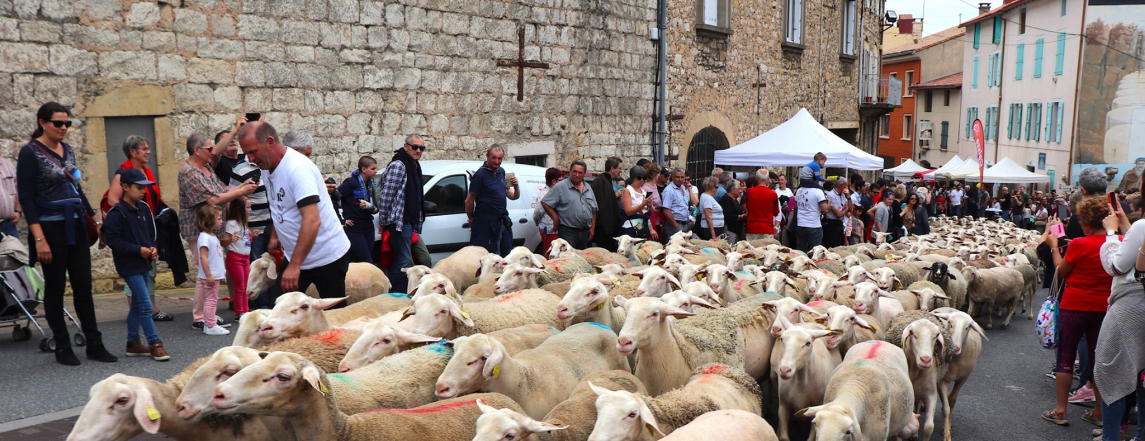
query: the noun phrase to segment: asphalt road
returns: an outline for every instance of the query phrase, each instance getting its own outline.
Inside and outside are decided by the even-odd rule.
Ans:
[[[163,380],[178,372],[191,361],[229,343],[230,337],[208,337],[190,327],[190,313],[176,313],[176,321],[159,324],[159,332],[173,356],[172,362],[162,363],[142,358],[122,358],[118,363],[108,364],[85,361],[81,367],[65,367],[54,363],[51,354],[39,352],[36,338],[27,342],[14,342],[6,335],[0,335],[0,389],[6,399],[0,400],[0,440],[17,439],[58,439],[53,434],[70,426],[67,418],[76,414],[85,403],[90,385],[117,372]],[[954,411],[953,429],[955,440],[1089,440],[1093,426],[1081,420],[1082,406],[1070,405],[1069,412],[1072,426],[1060,427],[1040,419],[1040,412],[1053,408],[1054,392],[1052,380],[1045,376],[1052,364],[1052,353],[1039,347],[1033,329],[1033,322],[1017,316],[1009,329],[1001,329],[999,320],[995,320],[996,330],[990,331],[975,372],[961,393],[958,406]],[[125,326],[122,320],[101,323],[105,339],[117,354],[121,353]],[[936,418],[935,439],[941,439],[942,415]],[[1039,299],[1045,296],[1044,290],[1039,293]]]

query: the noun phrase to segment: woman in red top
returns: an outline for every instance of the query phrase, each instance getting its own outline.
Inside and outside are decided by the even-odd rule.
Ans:
[[[1072,383],[1073,365],[1081,337],[1086,336],[1088,369],[1093,368],[1094,354],[1102,322],[1105,316],[1112,285],[1112,277],[1104,271],[1100,257],[1100,246],[1105,243],[1107,234],[1115,234],[1117,232],[1104,230],[1102,222],[1109,213],[1109,207],[1103,198],[1089,198],[1078,205],[1078,216],[1085,236],[1072,240],[1064,257],[1060,255],[1056,235],[1049,235],[1048,240],[1058,277],[1067,281],[1060,303],[1057,325],[1060,336],[1056,368],[1056,408],[1043,413],[1043,418],[1056,424],[1065,425],[1069,423],[1066,413],[1069,389]],[[1083,414],[1083,420],[1099,425],[1101,421],[1101,410],[1098,406]],[[1100,393],[1094,388],[1096,401],[1101,401]]]

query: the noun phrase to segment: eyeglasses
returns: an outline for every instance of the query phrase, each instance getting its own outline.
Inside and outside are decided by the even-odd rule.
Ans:
[[[72,120],[51,120],[50,122],[57,128],[64,127],[68,127],[69,129],[72,125]]]
[[[412,149],[415,150],[423,151],[423,153],[426,149],[426,148],[424,144],[420,145],[414,144],[405,144],[408,146]]]

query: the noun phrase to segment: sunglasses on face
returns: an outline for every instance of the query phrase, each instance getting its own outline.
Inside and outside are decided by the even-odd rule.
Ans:
[[[72,125],[72,120],[51,120],[50,122],[57,128],[64,127],[68,127],[69,129]]]
[[[426,149],[426,148],[424,144],[420,145],[416,144],[407,144],[411,149],[416,150],[423,151],[423,153]]]

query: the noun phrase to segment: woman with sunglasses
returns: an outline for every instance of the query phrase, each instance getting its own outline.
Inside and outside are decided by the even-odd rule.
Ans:
[[[655,191],[648,191],[644,188],[647,181],[647,173],[644,167],[635,166],[630,169],[630,183],[621,194],[621,205],[624,209],[624,222],[621,227],[621,234],[627,235],[638,238],[650,238],[654,240],[659,240],[659,234],[651,227],[650,216],[650,211],[654,206],[652,195]]]
[[[40,262],[45,280],[43,303],[46,317],[55,339],[55,358],[58,363],[72,366],[82,364],[71,348],[72,340],[63,317],[63,309],[65,285],[69,278],[73,291],[74,306],[87,342],[86,353],[88,359],[113,363],[118,359],[105,348],[98,326],[92,296],[92,278],[90,246],[85,217],[92,216],[97,232],[102,224],[99,214],[91,206],[80,185],[81,175],[73,148],[63,141],[72,123],[69,110],[55,101],[42,105],[37,114],[37,126],[28,144],[22,147],[17,161],[17,183],[19,196],[29,230],[30,263]]]
[[[907,235],[914,234],[916,226],[916,220],[919,215],[919,209],[925,210],[919,202],[919,197],[917,193],[912,192],[908,196],[901,212],[902,222],[903,227],[907,230]]]

